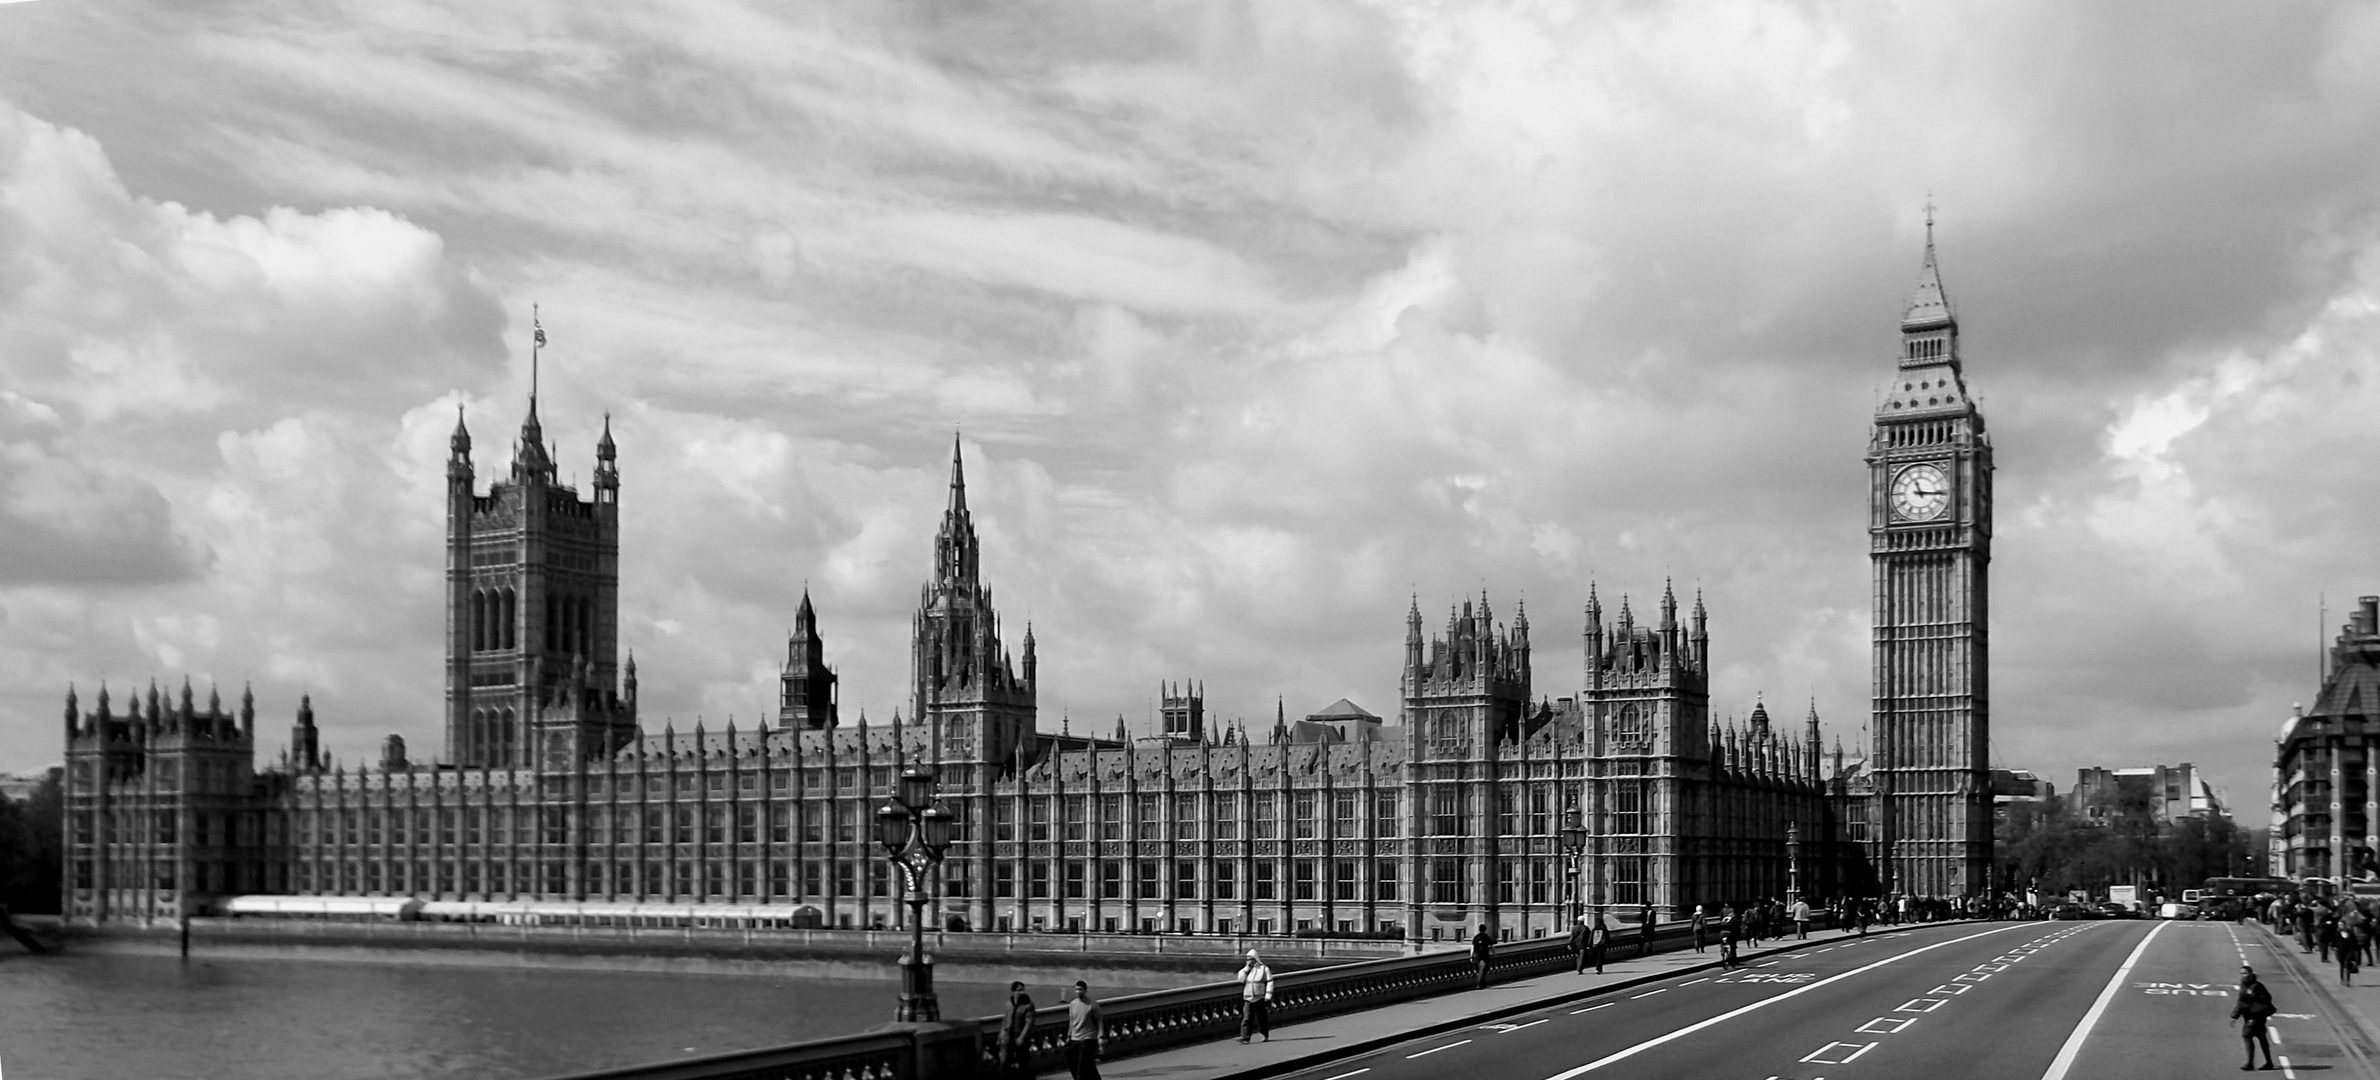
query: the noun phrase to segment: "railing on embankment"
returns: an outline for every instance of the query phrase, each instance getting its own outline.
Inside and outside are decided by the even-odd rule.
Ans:
[[[966,1080],[997,1075],[992,1044],[1002,1019],[995,1017],[807,1042],[784,1047],[580,1075],[570,1080]],[[1277,974],[1270,1018],[1274,1026],[1421,998],[1476,985],[1476,972],[1459,941],[1444,950],[1408,957],[1352,963]],[[1232,981],[1119,997],[1103,1002],[1109,1057],[1126,1056],[1237,1036],[1241,988]],[[1489,983],[1508,982],[1566,969],[1575,962],[1562,937],[1499,944],[1490,962]],[[1029,1041],[1037,1071],[1061,1065],[1068,1013],[1063,1005],[1039,1009]],[[1688,923],[1656,924],[1655,953],[1691,946]],[[1634,930],[1614,935],[1610,959],[1633,958],[1641,946]],[[1813,919],[1813,928],[1828,925],[1822,914]]]

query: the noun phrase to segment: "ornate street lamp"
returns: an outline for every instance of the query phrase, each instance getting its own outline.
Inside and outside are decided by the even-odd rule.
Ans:
[[[955,835],[955,817],[934,799],[938,779],[930,768],[911,764],[899,777],[894,798],[877,811],[877,838],[903,875],[912,931],[910,955],[900,961],[903,971],[903,988],[895,1021],[928,1022],[939,1021],[938,1001],[932,986],[931,961],[922,953],[923,910],[929,899],[925,885],[932,868],[941,862]]]
[[[1565,823],[1560,833],[1561,848],[1567,859],[1568,875],[1571,899],[1571,922],[1575,925],[1582,916],[1583,888],[1579,877],[1580,861],[1588,842],[1588,831],[1581,822],[1580,811],[1572,810],[1566,816]]]
[[[1799,901],[1801,892],[1799,876],[1800,852],[1801,845],[1798,821],[1788,821],[1787,844],[1789,878],[1787,892],[1788,903]]]

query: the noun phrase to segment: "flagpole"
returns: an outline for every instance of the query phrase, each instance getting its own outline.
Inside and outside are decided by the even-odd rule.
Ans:
[[[538,381],[539,353],[544,343],[544,337],[538,313],[538,305],[533,302],[533,333],[531,410],[534,411],[539,386]]]

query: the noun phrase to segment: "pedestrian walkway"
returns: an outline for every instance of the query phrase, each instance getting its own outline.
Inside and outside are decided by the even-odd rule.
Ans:
[[[2290,1002],[2288,993],[2300,984],[2276,977],[2278,971],[2263,977],[2266,984],[2273,989],[2281,1015],[2322,1011],[2342,1016],[2341,1028],[2363,1038],[2349,1050],[2367,1062],[2380,1061],[2380,967],[2366,967],[2354,976],[2351,985],[2340,986],[2336,962],[2325,963],[2318,952],[2302,949],[2295,936],[2250,918],[2240,926],[2242,943],[2261,943],[2266,954],[2262,961],[2252,958],[2249,962],[2263,972],[2266,964],[2293,966],[2315,992],[2329,996],[2329,1002]],[[2276,1047],[2276,1052],[2287,1053],[2286,1047]]]
[[[1270,1040],[1241,1044],[1230,1038],[1100,1063],[1100,1074],[1108,1080],[1199,1080],[1212,1077],[1258,1078],[1282,1075],[1332,1060],[1414,1038],[1493,1021],[1549,1005],[1648,983],[1682,973],[1718,967],[1719,947],[1714,939],[1707,952],[1698,953],[1689,948],[1637,958],[1607,960],[1602,974],[1564,972],[1292,1024],[1275,1025]],[[1855,932],[1813,931],[1808,941],[1772,940],[1738,954],[1745,960],[1797,951],[1817,942],[1857,936]],[[1625,956],[1635,950],[1615,943],[1611,953]],[[1042,1075],[1065,1076],[1063,1069]]]

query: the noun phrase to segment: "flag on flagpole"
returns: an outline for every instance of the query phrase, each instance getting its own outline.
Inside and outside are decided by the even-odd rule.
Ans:
[[[533,339],[535,347],[544,347],[547,343],[546,335],[541,326],[533,319],[534,334]]]

